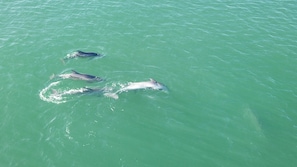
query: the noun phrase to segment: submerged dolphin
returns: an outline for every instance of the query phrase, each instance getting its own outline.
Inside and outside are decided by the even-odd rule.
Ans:
[[[105,88],[96,88],[82,87],[84,88],[72,89],[65,91],[59,93],[57,90],[53,89],[52,90],[53,93],[52,94],[57,96],[58,94],[58,96],[69,95],[80,94],[95,93],[102,93],[106,91]]]
[[[162,90],[167,91],[167,87],[164,85],[160,83],[155,80],[150,78],[150,80],[149,81],[139,82],[132,82],[128,83],[128,85],[120,89],[114,93],[105,93],[106,96],[111,97],[115,99],[118,99],[118,94],[132,90],[149,89],[158,90]]]
[[[87,74],[80,73],[74,70],[72,70],[72,73],[62,74],[58,75],[58,77],[65,79],[73,79],[82,80],[90,82],[98,82],[103,81],[103,79],[97,76],[95,76]]]
[[[85,58],[92,58],[96,57],[100,57],[104,56],[98,53],[92,52],[85,52],[78,50],[72,53],[68,54],[67,55],[63,60],[65,60],[78,57]]]

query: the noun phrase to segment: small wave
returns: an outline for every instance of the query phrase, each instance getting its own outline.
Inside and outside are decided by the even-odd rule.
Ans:
[[[64,60],[75,58],[76,58],[78,53],[79,52],[75,51],[74,52],[67,54],[65,58],[64,56]]]

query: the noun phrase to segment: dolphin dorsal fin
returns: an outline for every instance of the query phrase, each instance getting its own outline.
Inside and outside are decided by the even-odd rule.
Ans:
[[[71,71],[76,74],[81,74],[77,72],[78,71],[72,70]]]
[[[154,83],[157,83],[157,81],[151,78],[150,77],[150,81]]]

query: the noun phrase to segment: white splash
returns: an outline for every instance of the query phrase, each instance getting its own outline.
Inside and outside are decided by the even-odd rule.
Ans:
[[[54,86],[58,85],[61,82],[60,81],[54,82],[53,82],[50,84],[45,88],[40,91],[39,95],[40,99],[44,101],[53,103],[58,104],[67,102],[64,100],[63,100],[62,96],[60,94],[52,93],[51,94],[47,96],[46,93],[47,95],[48,90]]]

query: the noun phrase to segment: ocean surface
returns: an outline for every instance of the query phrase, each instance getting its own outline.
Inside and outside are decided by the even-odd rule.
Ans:
[[[264,0],[232,1],[209,1],[197,0],[161,1],[127,0],[123,1],[107,0],[98,1],[60,0],[2,0],[0,4],[0,119],[0,166],[7,167],[93,167],[97,166],[122,167],[187,167],[201,166],[208,167],[292,167],[297,166],[297,1]],[[66,94],[62,97],[55,97],[56,92],[61,93],[86,87],[108,89],[111,93],[132,82],[148,81],[150,77],[167,86],[168,91],[148,90],[121,92],[117,100],[99,93]],[[102,77],[105,81],[92,83],[79,80],[64,79],[55,77],[73,70]],[[91,59],[78,58],[61,61],[65,56],[77,50],[101,53],[104,57]]]

